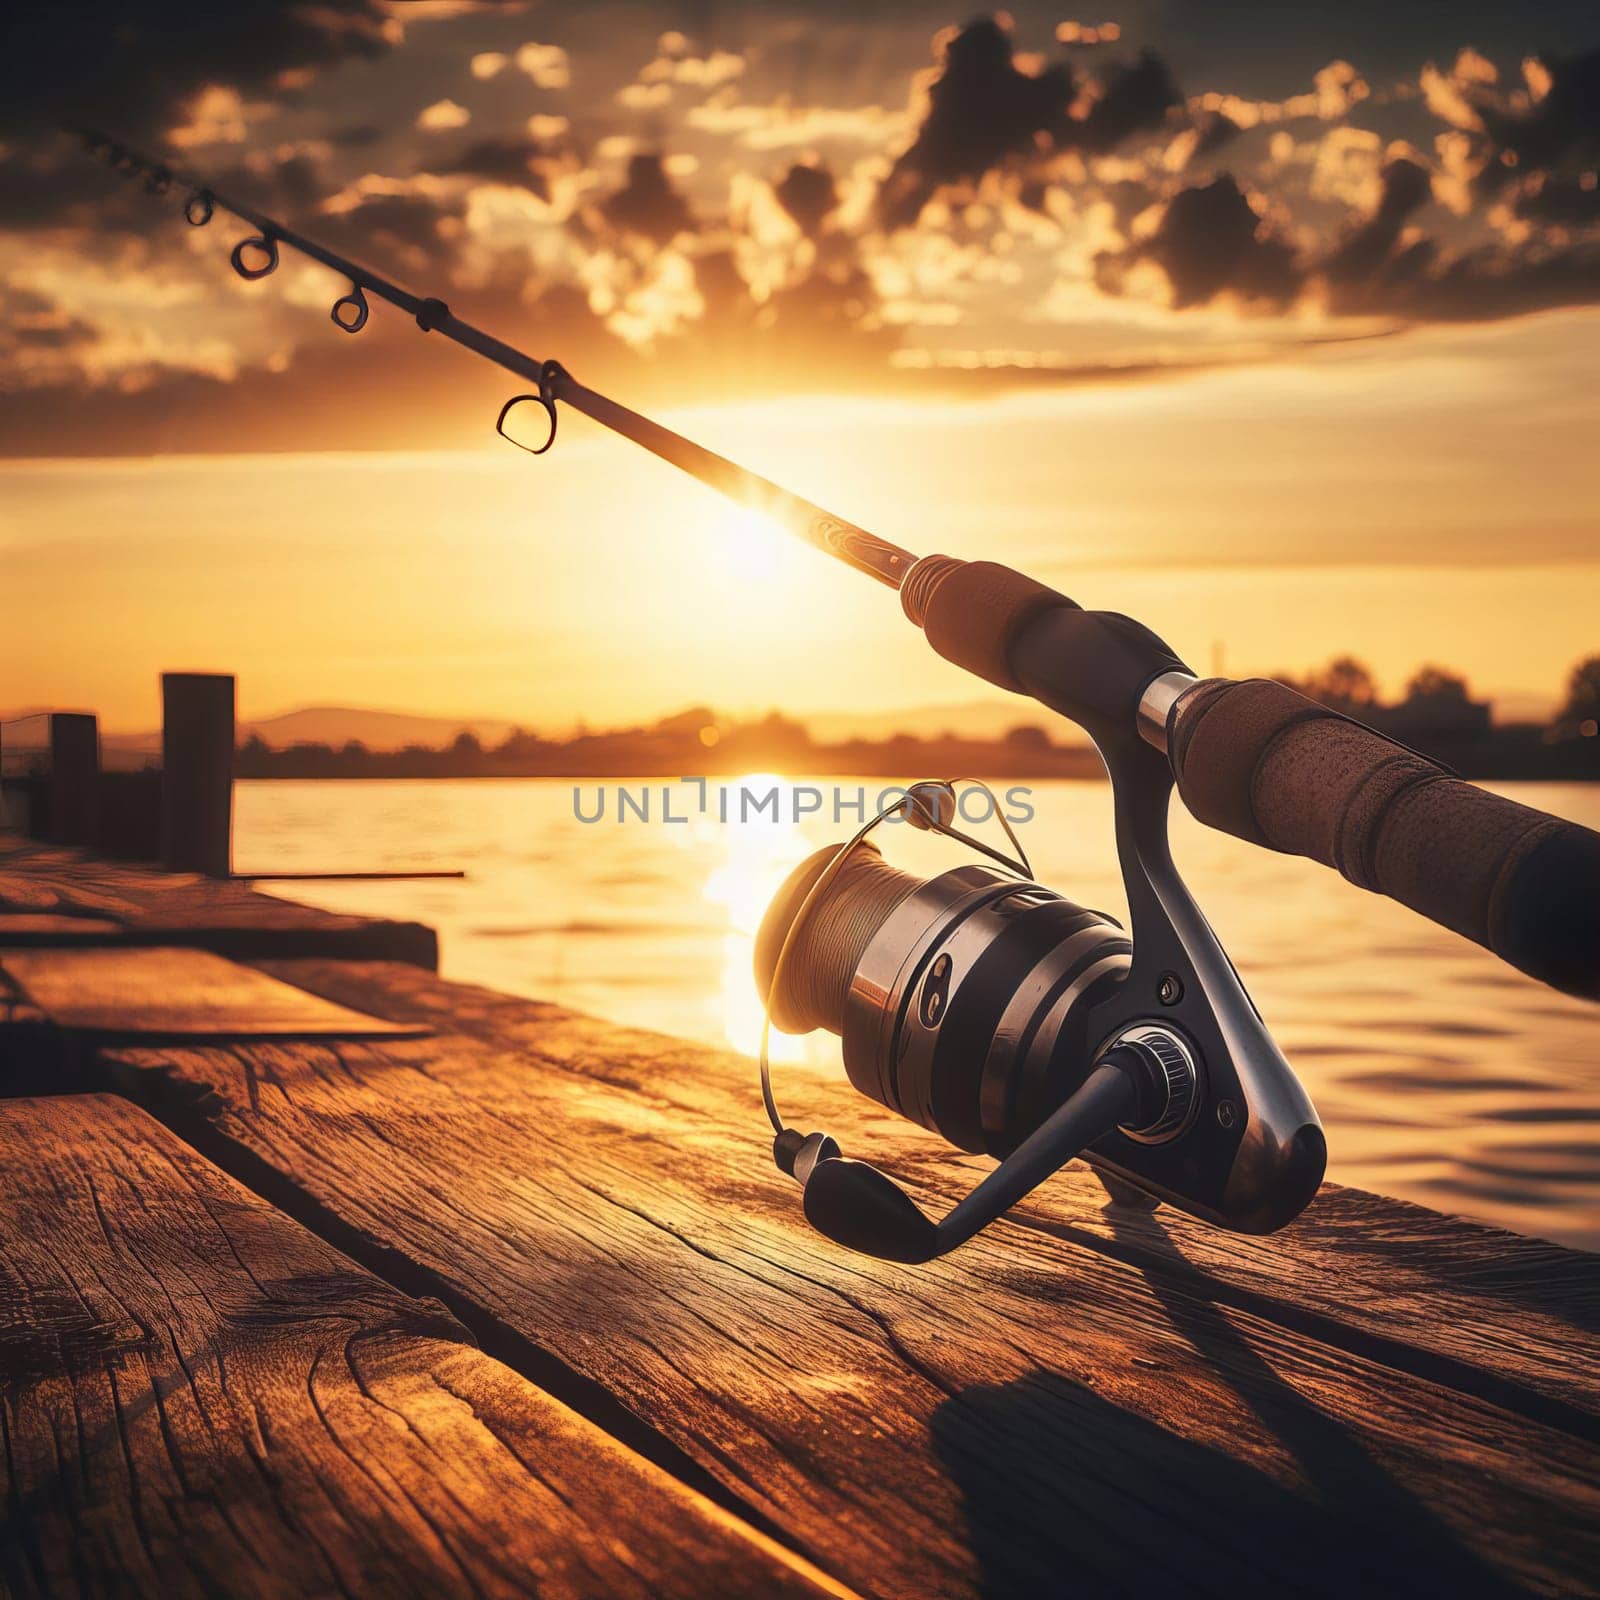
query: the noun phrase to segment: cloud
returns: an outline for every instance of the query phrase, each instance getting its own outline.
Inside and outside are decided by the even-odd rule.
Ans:
[[[550,150],[542,141],[513,137],[488,137],[470,143],[454,157],[442,163],[429,163],[429,170],[440,176],[468,175],[512,187],[523,187],[547,201],[552,197],[550,181],[556,162]]]
[[[840,202],[837,185],[831,173],[818,163],[794,163],[774,187],[776,198],[805,235],[814,236],[820,233],[827,217],[836,210]]]
[[[468,109],[449,99],[445,98],[431,104],[421,111],[416,120],[416,126],[423,131],[441,131],[458,129],[471,121],[471,114]]]
[[[1166,65],[1154,53],[1145,51],[1133,65],[1114,68],[1076,130],[1076,147],[1092,153],[1108,152],[1135,135],[1161,127],[1169,110],[1183,103]]]
[[[1472,322],[1495,321],[1558,308],[1600,302],[1600,248],[1593,244],[1517,253],[1484,246],[1438,265],[1434,246],[1424,239],[1394,257],[1387,270],[1381,296],[1368,296],[1368,307],[1417,322]]]
[[[881,148],[903,135],[910,125],[909,114],[874,104],[846,107],[795,105],[786,95],[766,104],[741,103],[733,91],[725,90],[686,110],[685,126],[699,132],[732,137],[748,148],[762,151],[832,143],[853,143]]]
[[[1097,280],[1107,293],[1122,293],[1128,270],[1141,261],[1152,261],[1164,274],[1171,289],[1171,304],[1176,311],[1204,304],[1227,292],[1241,301],[1285,305],[1297,297],[1302,282],[1292,246],[1273,236],[1231,175],[1222,175],[1205,185],[1181,189],[1166,206],[1151,236],[1121,252],[1108,252],[1096,258]]]
[[[909,225],[941,185],[978,177],[1007,158],[1025,151],[1039,151],[1055,140],[1071,141],[1070,111],[1075,93],[1071,70],[1063,64],[1028,72],[1017,65],[1008,21],[983,17],[937,40],[938,70],[923,90],[926,110],[913,143],[896,161],[880,194],[880,209],[886,226]]]
[[[1367,282],[1389,261],[1407,220],[1431,198],[1431,181],[1428,169],[1409,157],[1402,156],[1389,162],[1381,172],[1381,199],[1372,215],[1348,234],[1320,270],[1331,282],[1345,284]]]
[[[547,89],[561,89],[569,86],[571,78],[569,57],[565,49],[558,45],[529,42],[521,46],[512,57],[514,65],[531,79],[536,87]]]
[[[1072,21],[1064,21],[1056,26],[1056,39],[1063,44],[1087,46],[1117,42],[1121,36],[1121,27],[1113,21],[1095,25],[1087,25]]]
[[[363,184],[329,198],[310,225],[319,241],[357,260],[385,263],[390,269],[420,273],[450,267],[461,232],[465,197],[445,193],[431,183],[369,178]]]
[[[576,27],[547,7],[546,43],[526,41],[528,18],[494,23],[491,5],[368,3],[202,7],[157,2],[138,9],[114,75],[145,72],[105,117],[142,144],[174,139],[221,188],[451,303],[508,338],[576,306],[573,356],[646,392],[651,371],[717,386],[893,382],[894,370],[967,368],[1151,374],[1234,337],[1255,351],[1300,349],[1321,330],[1491,318],[1600,299],[1596,56],[1492,60],[1468,50],[1426,70],[1348,40],[1378,89],[1349,60],[1333,60],[1285,99],[1249,101],[1233,91],[1258,73],[1217,74],[1185,102],[1159,54],[1120,56],[1114,25],[1061,23],[1050,61],[1023,52],[1004,18],[946,30],[907,93],[905,62],[922,54],[923,24],[895,15],[863,50],[859,17],[786,31],[757,8],[704,38]],[[18,329],[0,351],[4,377],[91,390],[110,416],[118,383],[139,385],[154,416],[213,441],[256,406],[254,381],[327,419],[305,387],[317,373],[382,406],[413,358],[377,328],[353,342],[328,328],[321,272],[291,259],[267,291],[244,291],[225,269],[232,223],[198,236],[173,221],[179,197],[160,203],[73,152],[0,130],[0,271],[47,303],[2,302]],[[1185,315],[1217,301],[1252,314],[1248,336],[1224,332],[1233,318]],[[92,39],[80,101],[110,80]],[[86,13],[109,28],[130,9],[95,0]],[[371,73],[325,70],[362,57],[387,58]],[[36,443],[45,423],[4,411]],[[324,341],[357,360],[319,366]],[[251,383],[181,382],[182,369]],[[1065,353],[1036,346],[1068,327]]]
[[[630,157],[624,184],[600,203],[598,210],[605,223],[621,232],[661,245],[695,226],[687,201],[672,183],[660,154],[641,153]]]
[[[662,36],[659,42],[659,54],[640,71],[637,78],[643,84],[666,83],[704,89],[714,89],[742,75],[748,63],[741,53],[717,49],[701,57],[692,53],[687,39],[682,34],[670,33]]]
[[[1463,50],[1447,73],[1430,64],[1423,69],[1419,82],[1427,108],[1463,138],[1452,148],[1452,164],[1460,178],[1473,180],[1480,195],[1490,196],[1511,184],[1541,173],[1575,181],[1600,160],[1600,48],[1579,56],[1546,61],[1532,58],[1522,63],[1526,89],[1506,88],[1493,64],[1471,50]]]
[[[213,0],[150,0],[133,7],[116,0],[88,0],[79,4],[26,4],[10,8],[5,51],[0,51],[0,127],[11,133],[52,127],[65,117],[90,121],[134,142],[148,142],[171,123],[173,112],[217,84],[253,99],[271,90],[284,72],[310,77],[327,65],[354,57],[374,58],[391,50],[404,35],[401,25],[378,0],[320,0],[314,5],[279,5],[256,0],[218,6]]]
[[[0,63],[0,139],[11,145],[0,153],[0,226],[44,227],[70,218],[76,203],[107,190],[103,173],[97,183],[80,155],[53,142],[55,130],[64,121],[101,127],[133,144],[157,148],[168,138],[178,149],[241,142],[249,136],[252,118],[269,117],[285,92],[302,93],[324,68],[348,59],[374,59],[395,49],[404,29],[379,0],[321,0],[315,5],[276,4],[263,0],[217,6],[210,0],[152,0],[133,7],[110,0],[12,6]]]
[[[39,291],[19,285],[0,286],[0,357],[4,357],[24,381],[35,379],[40,366],[54,366],[62,358],[98,342],[100,330],[85,319],[65,312],[57,301]]]
[[[880,192],[879,209],[886,227],[902,227],[914,222],[928,201],[944,186],[976,179],[1016,157],[1045,157],[1059,151],[1110,152],[1135,135],[1159,128],[1182,99],[1164,62],[1146,50],[1132,63],[1112,66],[1103,79],[1079,83],[1066,63],[1051,65],[1015,52],[1008,18],[981,18],[936,40],[938,69],[920,88],[926,106],[914,141],[897,159]]]
[[[1557,171],[1570,164],[1592,164],[1600,154],[1600,48],[1583,56],[1541,64],[1539,80],[1544,93],[1526,109],[1485,103],[1480,110],[1490,140],[1499,151],[1501,167],[1508,169]]]
[[[210,83],[186,105],[187,121],[166,131],[166,140],[175,147],[186,150],[220,143],[241,144],[247,136],[246,105],[238,89],[230,85]]]
[[[1515,201],[1517,215],[1562,226],[1586,228],[1600,223],[1600,185],[1593,170],[1575,179],[1556,179],[1542,173],[1536,174],[1519,188]]]

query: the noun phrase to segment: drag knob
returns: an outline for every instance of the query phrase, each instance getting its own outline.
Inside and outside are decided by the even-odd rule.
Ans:
[[[1142,1143],[1162,1143],[1175,1137],[1186,1128],[1194,1115],[1198,1098],[1198,1074],[1193,1055],[1185,1042],[1167,1029],[1151,1025],[1137,1025],[1121,1032],[1111,1047],[1130,1047],[1140,1052],[1152,1070],[1149,1075],[1157,1087],[1155,1116],[1146,1115],[1138,1126],[1123,1125],[1120,1132]]]

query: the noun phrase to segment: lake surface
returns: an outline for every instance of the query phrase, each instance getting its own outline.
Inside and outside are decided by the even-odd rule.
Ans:
[[[1541,1236],[1600,1249],[1600,1009],[1549,991],[1459,938],[1311,863],[1253,848],[1174,814],[1174,849],[1180,865],[1289,1059],[1308,1085],[1329,1133],[1330,1177]],[[661,823],[662,780],[650,780],[651,822],[616,819],[615,786],[607,785],[605,820],[585,825],[575,815],[574,788],[586,816],[600,803],[597,784],[555,780],[371,782],[242,782],[237,789],[236,857],[239,871],[464,868],[466,880],[279,885],[276,892],[342,911],[423,920],[439,929],[445,976],[549,1000],[636,1025],[754,1051],[761,1019],[750,970],[753,935],[771,892],[805,854],[854,830],[853,814],[793,821],[786,787],[779,822],[767,811],[740,822],[739,783],[759,797],[776,781],[728,780],[730,821],[718,820],[718,779],[700,816],[696,789],[672,784],[674,824]],[[1032,820],[1018,827],[1039,879],[1075,901],[1125,916],[1110,827],[1109,790],[1102,784],[1049,782],[1031,786]],[[803,1122],[805,1072],[842,1073],[832,1035],[780,1041],[780,1099]],[[1600,826],[1600,786],[1503,784],[1498,791],[1590,826]],[[965,859],[960,847],[892,827],[884,852],[910,870],[936,871]],[[765,1124],[751,1068],[751,1150],[765,1149]],[[870,804],[882,782],[844,779],[846,804],[864,786]]]

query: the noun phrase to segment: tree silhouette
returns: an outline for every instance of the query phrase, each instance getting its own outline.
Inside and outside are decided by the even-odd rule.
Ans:
[[[1463,677],[1445,668],[1430,664],[1419,668],[1406,684],[1406,697],[1412,700],[1444,700],[1462,702],[1469,698],[1468,684]]]
[[[1311,675],[1303,687],[1308,697],[1333,706],[1370,706],[1377,701],[1377,687],[1371,671],[1365,664],[1350,656],[1341,656],[1329,662],[1327,666]]]
[[[1573,667],[1569,676],[1566,699],[1551,725],[1551,730],[1556,736],[1565,738],[1578,737],[1593,738],[1600,734],[1600,654],[1583,659]]]

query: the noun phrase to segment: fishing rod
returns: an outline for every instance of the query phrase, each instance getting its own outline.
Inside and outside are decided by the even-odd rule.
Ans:
[[[223,209],[258,231],[235,245],[231,264],[247,280],[267,276],[284,244],[349,278],[330,315],[349,334],[366,325],[369,293],[535,386],[501,408],[498,432],[521,405],[536,404],[545,422],[534,455],[551,448],[562,402],[899,593],[903,610],[940,655],[1000,688],[1028,696],[1086,730],[1106,764],[1131,931],[1037,882],[1010,828],[1015,858],[978,843],[955,825],[964,798],[950,780],[925,780],[843,843],[815,853],[779,889],[756,939],[756,982],[765,1011],[759,1072],[778,1167],[802,1183],[806,1217],[836,1243],[890,1260],[925,1261],[967,1241],[1069,1160],[1082,1155],[1118,1203],[1170,1204],[1232,1230],[1270,1232],[1296,1217],[1319,1188],[1328,1152],[1318,1116],[1173,862],[1166,827],[1173,786],[1201,822],[1266,847],[1318,861],[1483,946],[1530,975],[1574,995],[1600,999],[1600,835],[1468,784],[1443,767],[1273,680],[1200,679],[1154,632],[1123,614],[1086,610],[1055,590],[998,563],[911,554],[581,384],[556,360],[537,361],[457,317],[441,299],[420,297],[172,167],[91,132],[88,148],[159,195],[186,187],[185,217],[199,227]],[[960,1149],[996,1157],[996,1169],[935,1223],[886,1173],[844,1157],[832,1136],[787,1126],[772,1095],[768,1030],[835,1032],[852,1085]],[[921,881],[883,861],[870,834],[893,815],[986,857]]]

